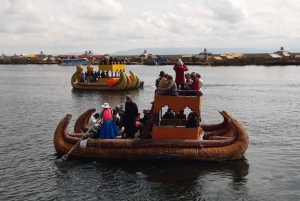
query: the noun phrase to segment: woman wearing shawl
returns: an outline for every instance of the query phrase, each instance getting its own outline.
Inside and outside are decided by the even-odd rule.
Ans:
[[[119,130],[114,121],[113,120],[113,112],[108,103],[104,103],[104,104],[100,106],[104,109],[100,112],[100,118],[102,118],[102,122],[103,122],[99,130],[98,130],[100,138],[101,139],[110,139],[114,138],[119,135]]]

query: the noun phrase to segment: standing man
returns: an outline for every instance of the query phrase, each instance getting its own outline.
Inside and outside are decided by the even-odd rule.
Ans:
[[[177,89],[180,90],[178,89],[184,90],[185,79],[184,72],[184,71],[188,71],[188,68],[184,64],[181,59],[179,59],[176,64],[173,68],[174,72],[175,70],[176,76],[175,81],[177,85]],[[179,87],[180,85],[180,89]]]
[[[125,113],[123,122],[124,124],[124,129],[125,127],[124,133],[127,135],[122,134],[123,138],[134,138],[134,135],[138,130],[135,124],[136,120],[136,118],[138,115],[138,108],[136,104],[137,103],[132,102],[132,99],[130,95],[128,95],[126,96],[125,109]]]

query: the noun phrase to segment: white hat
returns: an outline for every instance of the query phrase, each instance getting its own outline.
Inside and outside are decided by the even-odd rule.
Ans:
[[[109,103],[103,103],[105,104],[101,105],[102,108],[110,108]]]
[[[178,59],[177,64],[181,66],[183,65],[183,63],[181,59]]]

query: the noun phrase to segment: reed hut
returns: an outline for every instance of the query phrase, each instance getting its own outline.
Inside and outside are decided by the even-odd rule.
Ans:
[[[42,52],[44,51],[41,51],[39,55],[38,53],[36,56],[36,61],[39,62],[43,62],[47,61],[48,57],[47,55]]]
[[[219,65],[223,64],[224,60],[219,56],[212,56],[209,60],[210,64],[213,65]]]

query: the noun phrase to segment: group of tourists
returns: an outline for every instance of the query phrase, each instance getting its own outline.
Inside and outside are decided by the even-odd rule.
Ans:
[[[116,63],[120,63],[124,64],[126,62],[124,61],[126,60],[115,57],[114,58],[111,56],[107,57],[103,57],[100,61],[100,64],[109,64]]]
[[[110,76],[108,71],[104,70],[102,71],[90,71],[82,72],[79,78],[79,82],[85,82],[90,83],[99,82],[99,79],[102,78],[119,77],[120,77],[120,71],[122,70],[116,70],[114,73],[114,75]]]
[[[100,113],[96,113],[90,118],[89,127],[93,127],[92,129],[95,134],[93,137],[103,139],[111,139],[120,136],[120,138],[133,138],[137,137],[137,133],[139,133],[139,137],[144,138],[148,138],[141,135],[145,129],[150,111],[148,110],[143,110],[143,116],[141,119],[136,103],[133,102],[131,96],[127,94],[126,98],[125,107],[117,105],[113,110],[108,103],[101,104],[102,110]],[[173,95],[175,96],[180,95],[180,91],[186,91],[195,90],[190,92],[185,92],[185,95],[194,95],[194,91],[200,91],[203,84],[200,73],[191,72],[191,73],[185,72],[189,70],[180,58],[173,68],[176,74],[175,81],[171,75],[167,74],[163,71],[161,71],[155,84],[158,90],[157,94],[164,95]],[[177,115],[176,119],[188,119],[186,126],[187,128],[198,127],[198,116],[193,112],[190,113],[187,118],[182,109]],[[98,71],[93,73],[89,72],[81,75],[87,77],[91,77],[95,81],[102,77],[107,77],[108,73]],[[163,119],[174,119],[176,114],[169,108],[162,118]],[[95,122],[100,119],[101,122],[98,126]]]
[[[126,95],[125,110],[123,105],[117,105],[114,110],[110,107],[109,103],[104,103],[102,106],[101,104],[102,110],[98,113],[93,114],[89,120],[88,126],[91,128],[94,133],[94,138],[107,139],[111,139],[119,136],[123,138],[135,138],[138,131],[142,132],[144,129],[148,118],[149,110],[143,110],[144,115],[141,119],[138,110],[137,104],[132,101],[131,95]],[[95,123],[100,121],[100,123]]]
[[[202,92],[201,88],[203,84],[203,80],[201,79],[201,75],[198,73],[193,72],[191,73],[184,73],[189,70],[180,58],[174,66],[173,69],[175,72],[175,82],[172,76],[167,73],[163,71],[160,72],[159,77],[156,81],[155,85],[159,91],[157,93],[160,95],[171,95],[175,96],[180,95],[178,91],[189,90],[200,91],[202,94]],[[186,92],[188,93],[183,93],[186,95],[195,95],[195,92]]]
[[[186,119],[188,120],[185,126],[187,128],[194,128],[198,127],[198,118],[199,118],[195,112],[190,112],[187,118],[185,114],[184,115],[184,110],[181,110],[177,115],[176,119]],[[162,119],[168,119],[172,120],[175,119],[175,115],[173,111],[169,108],[168,109],[164,114],[162,117]]]

